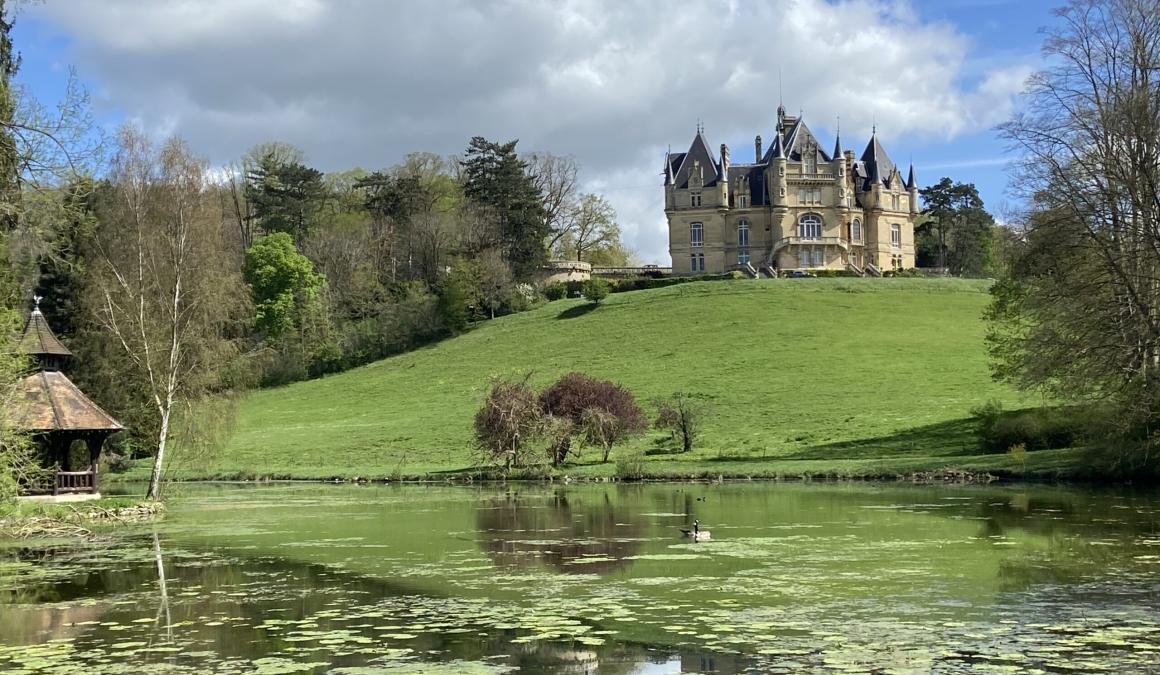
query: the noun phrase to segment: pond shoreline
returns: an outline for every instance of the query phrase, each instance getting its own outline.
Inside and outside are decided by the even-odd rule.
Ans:
[[[165,516],[165,504],[157,501],[127,499],[123,497],[110,497],[88,502],[55,504],[42,502],[19,502],[14,509],[0,518],[0,540],[19,540],[37,538],[53,538],[84,539],[92,537],[100,530],[155,521]]]
[[[905,474],[891,473],[851,475],[833,472],[767,475],[754,475],[725,472],[692,472],[684,474],[647,475],[632,478],[610,475],[563,474],[543,477],[504,476],[480,472],[451,474],[440,477],[421,475],[397,477],[365,477],[361,476],[303,477],[279,475],[257,477],[231,476],[193,477],[170,480],[171,484],[208,484],[213,483],[251,485],[284,484],[357,485],[499,485],[511,483],[529,485],[607,484],[612,483],[635,484],[671,484],[773,483],[867,484],[932,486],[937,485],[999,485],[1022,484],[1121,487],[1154,487],[1159,484],[1154,480],[1114,480],[1099,474],[1080,474],[1062,475],[955,470],[931,470]],[[138,483],[135,479],[110,481],[114,486]]]

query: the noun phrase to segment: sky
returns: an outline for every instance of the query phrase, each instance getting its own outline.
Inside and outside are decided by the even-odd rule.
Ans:
[[[674,3],[639,0],[426,0],[419,2],[356,0],[47,0],[20,6],[12,36],[23,62],[17,80],[44,102],[59,99],[71,70],[85,84],[97,123],[110,131],[130,120],[157,138],[178,134],[215,166],[224,166],[258,143],[281,140],[303,148],[309,164],[322,171],[389,168],[410,152],[461,153],[475,134],[494,140],[519,139],[519,150],[574,156],[584,190],[605,195],[616,209],[624,240],[644,262],[669,265],[661,173],[665,150],[685,151],[701,123],[712,148],[728,143],[733,161],[752,161],[754,135],[772,138],[778,102],[802,116],[828,150],[839,128],[843,147],[862,154],[873,128],[897,165],[913,164],[921,187],[945,177],[976,184],[989,210],[1002,220],[1014,205],[1005,168],[1012,154],[994,129],[1017,109],[1027,76],[1043,66],[1040,28],[1052,25],[1054,0],[702,0]]]

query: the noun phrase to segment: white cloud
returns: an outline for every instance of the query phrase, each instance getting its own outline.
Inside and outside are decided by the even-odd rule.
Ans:
[[[393,165],[408,151],[457,152],[476,134],[501,139],[520,137],[522,149],[576,155],[590,189],[603,186],[618,209],[627,241],[649,260],[667,262],[659,177],[661,154],[669,144],[681,150],[702,118],[715,140],[751,139],[755,132],[770,136],[781,70],[787,107],[802,108],[816,127],[829,128],[840,114],[848,146],[865,135],[874,119],[886,137],[950,138],[989,127],[1005,118],[1028,70],[1017,64],[996,65],[977,85],[962,86],[970,41],[950,25],[921,23],[905,2],[790,0],[750,3],[715,0],[669,5],[641,0],[564,0],[560,2],[443,0],[415,3],[303,0],[58,1],[28,10],[70,36],[70,54],[85,77],[98,82],[97,101],[153,128],[180,133],[216,164],[223,164],[257,142],[280,139],[303,147],[312,163],[322,170]],[[750,157],[745,147],[733,149],[734,158]]]

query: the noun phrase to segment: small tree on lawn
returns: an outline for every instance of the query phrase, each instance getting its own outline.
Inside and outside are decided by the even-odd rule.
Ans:
[[[497,379],[474,420],[476,438],[480,447],[492,461],[503,463],[506,471],[523,463],[524,455],[529,443],[539,435],[543,416],[538,397],[525,378],[521,380]]]
[[[574,429],[580,433],[584,441],[603,449],[603,461],[607,463],[610,450],[615,443],[643,430],[646,425],[644,413],[635,402],[635,398],[629,390],[610,381],[593,378],[581,373],[566,374],[540,395],[541,406],[548,414],[571,421]]]
[[[610,294],[610,288],[608,283],[602,279],[592,278],[583,283],[582,290],[583,296],[592,303],[598,304]]]
[[[690,452],[700,434],[701,425],[705,412],[705,405],[688,394],[676,393],[668,398],[657,401],[658,415],[654,423],[655,428],[669,430],[674,442],[680,441],[684,452]]]

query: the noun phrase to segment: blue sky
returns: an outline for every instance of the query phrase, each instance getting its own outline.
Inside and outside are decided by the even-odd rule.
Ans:
[[[626,241],[647,261],[668,263],[658,174],[664,149],[684,150],[701,119],[711,143],[729,143],[734,158],[749,158],[755,133],[771,137],[780,71],[787,109],[803,111],[807,122],[827,147],[840,115],[843,146],[861,153],[874,121],[888,151],[900,166],[913,161],[921,185],[944,176],[977,184],[989,208],[1002,217],[1010,204],[1004,163],[1009,152],[992,128],[1012,113],[1025,76],[1041,65],[1039,29],[1051,22],[1054,3],[1045,0],[771,1],[707,0],[664,14],[650,1],[566,0],[553,4],[519,0],[481,4],[457,0],[433,0],[400,10],[393,3],[359,0],[336,4],[315,0],[155,0],[48,0],[27,6],[17,18],[13,39],[24,60],[18,78],[43,101],[59,96],[71,66],[92,94],[94,114],[107,129],[132,119],[157,136],[178,133],[215,165],[224,165],[260,141],[281,140],[303,147],[311,164],[324,171],[390,166],[410,151],[459,152],[472,135],[521,139],[520,148],[576,156],[585,188],[606,194],[618,210]]]

